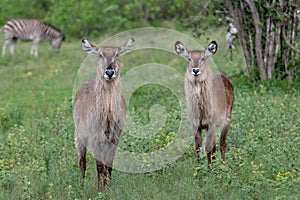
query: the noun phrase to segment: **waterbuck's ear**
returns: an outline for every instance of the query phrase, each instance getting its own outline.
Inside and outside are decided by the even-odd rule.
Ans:
[[[130,51],[134,46],[135,44],[135,40],[136,39],[133,38],[129,39],[120,49],[120,53],[119,51],[120,55]]]
[[[97,46],[91,43],[87,40],[86,39],[82,39],[82,44],[83,50],[90,54],[94,55],[98,55],[98,48],[96,47]]]
[[[217,50],[218,46],[217,42],[215,41],[211,41],[213,42],[209,43],[205,50],[205,56],[207,57],[215,54]]]
[[[183,57],[187,59],[188,60],[190,60],[190,56],[186,47],[179,41],[178,40],[175,44],[175,50],[178,55]]]

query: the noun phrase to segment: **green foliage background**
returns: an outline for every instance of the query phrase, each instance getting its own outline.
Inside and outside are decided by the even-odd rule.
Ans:
[[[149,25],[151,26],[155,26],[159,25],[161,20],[180,19],[196,12],[200,4],[196,1],[168,0],[136,0],[132,1],[128,0],[98,0],[94,1],[72,0],[56,1],[58,0],[24,0],[20,1],[16,0],[0,0],[2,1],[0,9],[0,25],[4,25],[9,20],[13,18],[35,18],[53,25],[59,28],[68,36],[79,38],[89,35],[96,36],[103,33],[120,31]]]

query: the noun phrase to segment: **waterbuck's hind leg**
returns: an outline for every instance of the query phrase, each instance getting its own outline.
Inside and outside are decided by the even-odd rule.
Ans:
[[[77,139],[77,146],[79,158],[79,164],[81,172],[81,183],[83,186],[84,182],[86,167],[86,156],[87,150],[83,143],[79,140],[79,142]]]
[[[110,181],[111,180],[112,168],[113,167],[107,167],[108,175],[108,180]]]
[[[81,173],[81,182],[83,186],[84,183],[85,174],[86,168],[86,154],[83,154],[80,158],[79,162]]]
[[[220,150],[221,154],[222,162],[225,166],[226,163],[225,161],[226,145],[227,147],[226,140],[227,134],[229,130],[230,126],[230,122],[226,124],[221,131],[220,142]]]
[[[212,152],[212,159],[215,160],[216,160],[216,144],[214,144]]]

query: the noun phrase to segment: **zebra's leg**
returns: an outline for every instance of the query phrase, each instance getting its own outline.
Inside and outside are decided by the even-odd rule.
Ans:
[[[10,43],[10,39],[6,39],[4,42],[2,49],[2,57],[6,56],[5,55],[6,48],[9,43]]]
[[[12,39],[12,42],[10,47],[10,51],[11,55],[14,55],[14,48],[16,44],[17,40],[18,39]]]
[[[39,40],[34,40],[33,43],[33,45],[31,49],[31,55],[34,55],[36,58],[38,55],[38,46]]]

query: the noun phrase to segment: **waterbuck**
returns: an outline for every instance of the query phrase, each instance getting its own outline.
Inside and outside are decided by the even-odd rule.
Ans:
[[[118,61],[118,57],[132,49],[135,42],[133,38],[124,45],[120,47],[112,47],[102,46],[98,47],[91,43],[85,39],[82,40],[82,47],[87,53],[95,55],[99,58],[96,77],[84,83],[77,92],[74,103],[73,117],[75,122],[75,130],[76,144],[78,151],[82,182],[85,176],[86,164],[86,154],[87,150],[92,154],[96,161],[96,166],[98,177],[98,189],[105,187],[107,187],[107,179],[111,179],[111,174],[115,153],[119,142],[120,136],[125,124],[125,120],[126,106],[121,91],[120,66]]]
[[[220,150],[223,164],[225,164],[226,141],[226,137],[230,127],[231,115],[234,99],[234,94],[233,87],[229,80],[223,74],[213,74],[205,61],[209,58],[208,57],[215,54],[217,50],[217,44],[214,40],[208,45],[204,51],[197,50],[189,51],[187,49],[179,40],[175,44],[175,52],[189,61],[188,67],[186,71],[185,80],[185,91],[187,106],[187,114],[191,121],[192,128],[195,138],[196,151],[199,160],[200,158],[199,152],[202,147],[202,130],[206,129],[207,132],[205,148],[207,154],[208,166],[209,168],[211,164],[211,156],[214,155],[216,148],[216,131],[219,127],[221,131],[220,142]]]

